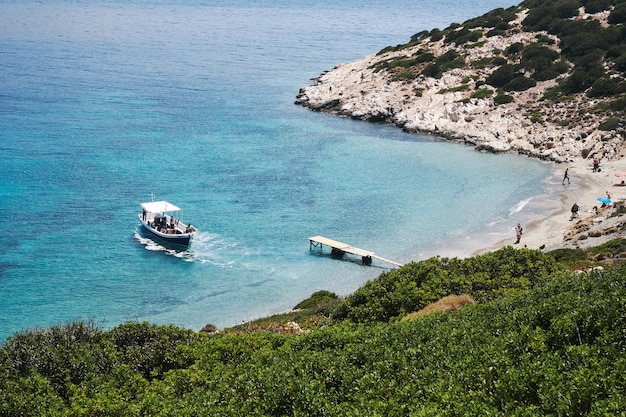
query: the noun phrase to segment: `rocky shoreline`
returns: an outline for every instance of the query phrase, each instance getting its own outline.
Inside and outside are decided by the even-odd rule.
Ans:
[[[564,171],[568,166],[578,187],[565,187],[554,197],[561,201],[560,208],[527,226],[523,240],[524,246],[535,249],[580,248],[596,245],[612,239],[626,237],[626,219],[624,205],[626,190],[621,187],[612,188],[615,181],[614,172],[626,170],[626,146],[622,133],[603,126],[614,114],[597,110],[608,102],[602,98],[589,98],[584,93],[568,96],[567,100],[547,101],[543,95],[558,83],[559,78],[540,82],[525,91],[506,92],[514,98],[511,103],[497,104],[492,92],[479,93],[491,87],[483,82],[496,68],[473,65],[493,58],[514,44],[528,45],[540,39],[552,38],[553,42],[545,43],[558,52],[558,39],[551,34],[524,31],[521,23],[528,12],[521,10],[514,21],[508,22],[510,28],[503,35],[487,36],[469,47],[427,37],[402,47],[390,48],[356,61],[340,65],[314,79],[313,84],[300,90],[295,102],[312,110],[360,120],[393,124],[408,132],[423,133],[472,146],[479,151],[494,152],[517,152],[531,157],[562,164]],[[462,57],[466,65],[443,72],[438,78],[421,75],[409,79],[398,77],[403,68],[388,70],[388,63],[405,61],[425,51],[436,57],[452,51]],[[588,212],[608,190],[615,191],[615,206],[595,214]],[[569,209],[575,201],[586,211],[580,218],[569,222]],[[581,10],[579,19],[596,19],[605,25],[607,13],[586,14]],[[603,161],[604,172],[597,173],[591,169],[591,161],[596,158]],[[484,250],[492,250],[511,244],[513,240],[506,240]],[[550,180],[560,183],[560,177]]]
[[[606,160],[622,159],[626,153],[623,136],[617,130],[602,130],[598,127],[607,120],[607,114],[595,110],[603,101],[602,97],[591,99],[583,94],[574,95],[561,102],[544,101],[544,94],[557,83],[558,79],[539,82],[535,87],[522,91],[509,93],[515,100],[505,104],[495,104],[492,94],[476,99],[474,92],[489,87],[478,82],[494,71],[494,67],[484,68],[473,64],[489,58],[515,43],[529,44],[536,41],[538,36],[548,37],[547,33],[525,32],[520,24],[525,15],[522,10],[505,35],[490,36],[471,47],[426,38],[408,47],[368,56],[357,61],[340,65],[314,79],[312,85],[301,89],[295,103],[313,110],[367,121],[391,123],[409,132],[427,133],[449,140],[474,146],[478,150],[493,152],[518,152],[532,157],[561,163],[584,159],[600,158]],[[410,57],[425,51],[440,56],[452,50],[462,56],[466,63],[465,67],[450,69],[437,78],[420,75],[410,80],[398,79],[398,71],[380,70],[381,64]],[[585,18],[606,19],[605,14],[580,16]],[[556,38],[552,48],[558,51]]]

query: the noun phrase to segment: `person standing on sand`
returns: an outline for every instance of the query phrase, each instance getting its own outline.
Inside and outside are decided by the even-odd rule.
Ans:
[[[516,244],[518,244],[520,241],[523,231],[523,229],[520,223],[518,223],[515,229],[516,233],[516,237],[517,239],[515,243]]]
[[[564,175],[562,183],[564,185],[565,180],[567,179],[569,185],[570,183],[570,179],[568,173],[568,168],[567,168]]]
[[[578,217],[578,215],[579,207],[577,203],[574,203],[574,204],[571,209],[571,214],[570,221],[576,217]]]

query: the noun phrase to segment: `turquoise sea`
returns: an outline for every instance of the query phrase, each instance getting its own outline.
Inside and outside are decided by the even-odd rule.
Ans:
[[[88,318],[107,328],[129,320],[173,324],[198,330],[208,323],[222,327],[289,309],[316,290],[327,289],[344,296],[390,266],[376,262],[372,268],[309,253],[308,236],[322,235],[366,249],[398,262],[422,259],[436,251],[447,253],[476,239],[514,238],[513,225],[540,213],[541,207],[530,210],[535,197],[546,192],[551,166],[518,155],[490,155],[428,136],[406,134],[394,127],[359,122],[311,112],[293,104],[299,89],[325,70],[406,41],[414,33],[463,21],[495,8],[516,4],[508,0],[386,1],[276,0],[196,1],[160,0],[0,0],[0,329],[0,341],[19,331]],[[188,252],[170,251],[138,234],[139,203],[150,200],[151,194],[185,208],[184,217],[200,231]]]

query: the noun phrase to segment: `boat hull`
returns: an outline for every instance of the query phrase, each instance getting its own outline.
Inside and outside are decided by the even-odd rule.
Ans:
[[[165,243],[169,246],[173,246],[180,249],[188,249],[191,243],[192,237],[192,233],[176,234],[170,234],[162,233],[154,229],[150,225],[143,221],[140,216],[140,219],[143,229],[148,232],[149,235],[157,240],[162,243]]]

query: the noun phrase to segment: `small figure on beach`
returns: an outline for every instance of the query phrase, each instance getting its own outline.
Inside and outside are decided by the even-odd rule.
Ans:
[[[598,209],[597,205],[592,208],[592,212],[597,215],[598,213]]]
[[[593,163],[593,172],[600,172],[599,164],[600,166],[600,160],[598,158],[594,158]]]
[[[611,196],[609,192],[607,190],[606,194],[608,199],[611,200]]]
[[[570,183],[570,179],[568,173],[568,168],[567,168],[564,175],[562,183],[564,185],[566,179],[568,182],[569,185]]]
[[[517,239],[515,243],[516,244],[518,244],[520,241],[523,231],[523,229],[520,223],[518,223],[515,229],[516,233],[516,237]]]
[[[571,214],[570,221],[575,218],[578,217],[578,212],[580,208],[577,203],[574,203],[574,204],[571,209]]]

